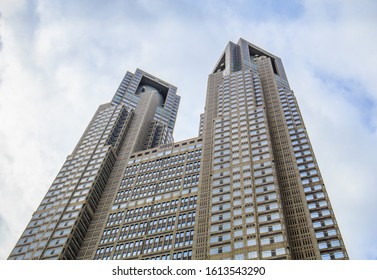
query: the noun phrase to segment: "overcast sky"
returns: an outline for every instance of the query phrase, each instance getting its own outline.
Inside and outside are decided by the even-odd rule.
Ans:
[[[66,158],[72,151],[98,106],[110,101],[126,71],[134,72],[137,67],[178,87],[181,102],[175,130],[175,141],[197,136],[199,124],[199,114],[203,112],[207,78],[228,42],[236,42],[241,37],[282,58],[291,87],[295,92],[347,249],[351,259],[377,259],[377,67],[377,2],[373,0],[251,1],[92,1],[32,1],[0,0],[0,259],[5,259],[20,236]]]

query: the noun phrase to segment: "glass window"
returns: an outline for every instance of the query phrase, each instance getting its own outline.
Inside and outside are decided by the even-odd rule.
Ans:
[[[253,251],[248,253],[248,258],[251,259],[257,258],[258,256],[256,251]]]
[[[244,254],[237,254],[239,255],[235,255],[235,260],[244,260]]]
[[[244,245],[243,241],[239,241],[234,243],[234,248],[237,249],[244,247]]]

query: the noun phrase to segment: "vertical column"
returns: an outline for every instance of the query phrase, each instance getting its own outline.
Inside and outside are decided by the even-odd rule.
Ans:
[[[109,210],[113,202],[122,179],[123,178],[129,157],[134,152],[139,151],[143,148],[146,136],[155,114],[158,106],[161,102],[161,99],[157,91],[156,91],[151,87],[145,92],[141,93],[139,102],[135,110],[133,119],[128,130],[111,173],[96,211],[78,255],[78,259],[93,259],[98,246],[102,231],[104,229]]]
[[[262,84],[267,115],[273,149],[279,184],[286,221],[288,236],[292,259],[320,259],[318,248],[305,197],[303,192],[299,175],[295,168],[294,155],[290,142],[288,130],[285,121],[279,98],[275,77],[270,58],[262,57],[257,60],[257,64]]]
[[[193,259],[208,259],[207,255],[209,224],[209,217],[211,193],[211,182],[212,160],[214,135],[213,131],[214,127],[213,121],[217,115],[218,86],[222,78],[223,73],[219,72],[209,76],[204,117],[203,134],[203,142],[202,167],[200,175],[200,187],[198,199],[197,222],[195,226],[196,238],[193,245]]]

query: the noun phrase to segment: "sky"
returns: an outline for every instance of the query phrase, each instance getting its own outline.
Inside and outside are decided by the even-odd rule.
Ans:
[[[295,93],[346,246],[351,259],[377,259],[377,144],[377,80],[376,76],[377,54],[377,2],[373,0],[334,0],[274,1],[270,0],[202,1],[130,1],[56,1],[1,0],[0,7],[0,259],[6,259],[66,159],[72,151],[99,105],[110,101],[127,70],[133,72],[139,68],[176,86],[181,99],[174,135],[176,141],[198,136],[199,116],[203,111],[208,76],[229,41],[237,42],[240,37],[282,58],[291,88]]]

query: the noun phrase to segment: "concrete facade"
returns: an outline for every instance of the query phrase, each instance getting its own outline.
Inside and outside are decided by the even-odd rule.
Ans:
[[[331,206],[295,96],[290,87],[280,58],[240,38],[237,44],[229,42],[208,79],[205,112],[200,116],[199,136],[175,143],[172,136],[179,102],[175,87],[138,69],[134,74],[127,72],[111,102],[100,106],[73,152],[68,158],[8,259],[314,259],[349,259]]]

